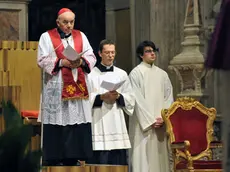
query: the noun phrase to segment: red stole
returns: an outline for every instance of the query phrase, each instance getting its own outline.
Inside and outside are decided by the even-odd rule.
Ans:
[[[62,98],[63,100],[76,99],[84,99],[88,98],[88,93],[87,86],[85,80],[85,75],[82,68],[80,67],[77,68],[78,72],[78,78],[76,82],[74,80],[71,69],[66,67],[62,67],[61,69],[63,82]],[[58,59],[57,59],[56,63],[61,59],[65,59],[66,58],[62,53],[64,49],[60,36],[56,28],[48,31],[49,34],[54,48]],[[76,30],[72,30],[72,35],[74,42],[74,48],[78,53],[82,52],[83,43],[82,41],[82,37],[80,31]],[[54,65],[59,65],[57,64]]]

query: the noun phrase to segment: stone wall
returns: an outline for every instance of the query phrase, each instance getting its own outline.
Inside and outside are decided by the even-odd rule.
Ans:
[[[17,40],[24,41],[28,39],[28,9],[27,11],[28,0],[13,0],[9,1],[5,0],[0,0],[0,40]]]

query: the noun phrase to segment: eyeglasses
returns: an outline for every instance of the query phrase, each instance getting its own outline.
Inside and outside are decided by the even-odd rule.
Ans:
[[[156,50],[145,50],[144,53],[154,53],[158,52],[157,48]]]
[[[102,52],[106,55],[110,55],[110,53],[113,55],[117,54],[116,53],[116,51],[104,51]]]

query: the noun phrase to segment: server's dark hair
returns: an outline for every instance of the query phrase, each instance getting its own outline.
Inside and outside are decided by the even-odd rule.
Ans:
[[[157,52],[158,51],[160,50],[157,48],[156,48],[155,44],[151,41],[146,40],[142,42],[137,46],[136,51],[137,56],[141,61],[144,60],[140,57],[143,56],[144,52],[144,48],[147,47],[152,47],[153,50]]]

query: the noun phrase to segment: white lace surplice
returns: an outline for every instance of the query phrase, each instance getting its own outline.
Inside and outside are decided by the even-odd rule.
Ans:
[[[72,100],[63,101],[61,97],[62,97],[62,90],[63,84],[61,71],[58,72],[57,75],[52,75],[51,73],[54,67],[57,58],[50,38],[48,33],[46,31],[41,37],[39,41],[38,56],[38,65],[44,70],[43,77],[43,93],[41,97],[41,106],[38,120],[43,122],[45,124],[55,124],[64,126],[69,125],[85,123],[92,121],[91,108],[90,103],[88,99]],[[90,69],[92,69],[96,62],[96,59],[92,49],[85,35],[81,32],[83,44],[83,51],[90,48],[90,50],[86,52],[83,56],[89,65]],[[68,39],[69,44],[74,48],[74,41],[71,35]],[[72,69],[74,80],[77,81],[77,69]],[[66,40],[62,38],[62,42],[65,48],[68,45]],[[86,83],[88,83],[87,78],[86,74]]]
[[[93,106],[95,99],[97,95],[103,94],[108,91],[100,86],[103,80],[110,78],[110,82],[115,81],[121,82],[119,81],[125,81],[123,85],[116,90],[123,96],[124,100],[125,106],[121,107],[116,103],[112,104],[108,104],[105,102],[103,102],[101,107],[93,107],[92,137],[93,143],[93,150],[106,150],[125,149],[129,149],[131,145],[130,146],[130,142],[126,126],[124,111],[131,116],[133,113],[135,101],[131,84],[126,72],[114,66],[114,72],[101,72],[96,66],[89,75],[89,79],[91,88],[91,92],[90,97],[92,107]]]

